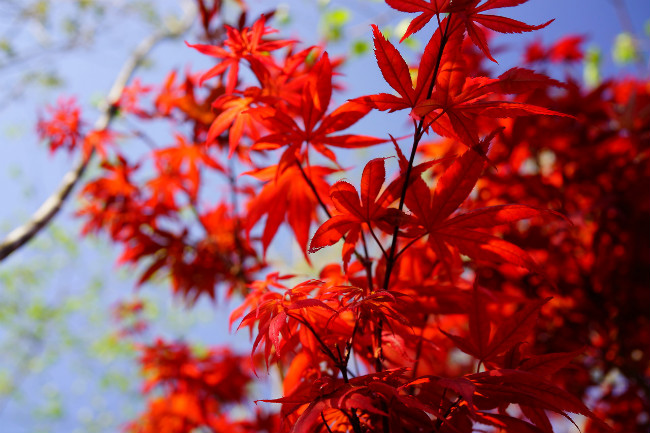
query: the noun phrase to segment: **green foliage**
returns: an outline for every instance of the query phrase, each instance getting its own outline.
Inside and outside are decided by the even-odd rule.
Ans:
[[[601,73],[600,71],[602,59],[601,52],[599,48],[595,46],[588,48],[585,54],[585,60],[583,76],[586,85],[590,87],[594,87],[601,83]]]
[[[639,55],[636,41],[633,35],[624,31],[615,38],[613,49],[612,47],[612,56],[615,62],[620,65],[626,65],[637,61]]]
[[[342,8],[336,8],[325,11],[322,15],[321,20],[321,32],[326,41],[333,42],[341,41],[345,36],[344,31],[345,25],[350,21],[351,13],[348,9]]]

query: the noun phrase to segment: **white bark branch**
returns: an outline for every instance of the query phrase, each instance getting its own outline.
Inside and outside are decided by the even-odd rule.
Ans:
[[[64,175],[60,184],[56,191],[47,198],[27,222],[9,232],[0,244],[0,262],[24,245],[43,229],[59,211],[75,186],[81,178],[93,156],[93,151],[86,158],[82,157],[70,171]],[[116,115],[117,104],[127,84],[134,73],[157,43],[165,39],[180,36],[190,28],[196,15],[196,11],[188,2],[185,14],[182,20],[171,28],[153,34],[141,41],[131,55],[123,65],[108,94],[102,112],[94,125],[94,130],[106,130]]]

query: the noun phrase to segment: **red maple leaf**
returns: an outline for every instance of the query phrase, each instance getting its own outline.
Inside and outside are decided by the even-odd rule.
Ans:
[[[360,199],[359,194],[354,186],[345,181],[339,181],[330,188],[330,196],[335,207],[341,213],[334,216],[321,225],[311,240],[309,252],[313,253],[324,247],[332,245],[347,235],[344,247],[343,262],[348,263],[364,223],[372,232],[372,226],[376,226],[390,233],[401,218],[406,220],[407,216],[397,209],[387,207],[397,199],[397,191],[402,184],[398,181],[394,182],[379,195],[385,180],[384,158],[377,158],[370,161],[365,167],[362,175]]]
[[[279,227],[286,219],[293,231],[297,241],[308,260],[306,253],[311,223],[317,221],[316,209],[319,205],[318,199],[305,179],[296,162],[279,172],[279,166],[274,166],[248,173],[258,179],[266,182],[260,193],[255,196],[248,204],[248,215],[245,223],[249,232],[265,214],[266,219],[262,236],[262,242],[265,252],[274,237]],[[312,166],[304,169],[305,173],[321,198],[326,198],[329,185],[324,178],[337,170],[319,166]]]
[[[376,26],[372,24],[376,60],[379,68],[386,82],[396,91],[398,95],[383,93],[365,96],[354,100],[382,111],[388,110],[392,112],[408,108],[413,108],[428,97],[432,81],[442,60],[455,50],[459,48],[462,41],[462,28],[456,25],[450,27],[446,24],[450,21],[446,17],[443,23],[444,29],[438,28],[427,45],[420,60],[415,87],[407,64],[399,52],[383,35]]]
[[[203,74],[200,80],[199,86],[206,80],[222,74],[229,69],[226,85],[226,93],[232,93],[237,85],[239,70],[239,64],[242,59],[256,59],[263,62],[269,52],[276,50],[294,43],[290,40],[273,40],[263,39],[267,35],[277,31],[265,25],[267,16],[263,15],[255,22],[251,28],[247,27],[241,30],[236,29],[230,26],[225,26],[228,37],[222,44],[229,49],[214,45],[193,44],[185,43],[190,47],[194,48],[203,54],[222,59],[218,64]]]
[[[525,69],[514,68],[506,72],[496,79],[484,77],[468,77],[462,57],[454,53],[449,55],[446,63],[442,65],[431,97],[418,104],[413,110],[413,114],[417,117],[425,119],[425,126],[431,126],[434,131],[440,135],[457,139],[472,148],[479,140],[479,128],[476,121],[481,116],[496,118],[507,118],[530,115],[550,115],[568,117],[572,116],[527,103],[504,100],[495,100],[494,98],[503,94],[519,94],[528,92],[537,88],[552,85],[561,85],[559,82]]]
[[[518,6],[529,1],[527,0],[488,0],[479,5],[482,0],[455,0],[451,5],[449,9],[450,13],[460,18],[465,24],[469,36],[476,46],[491,60],[497,62],[492,56],[488,47],[484,31],[478,25],[485,27],[493,31],[501,33],[519,33],[537,30],[548,26],[553,20],[547,22],[539,25],[529,25],[520,21],[500,16],[485,14],[483,12],[493,9]]]
[[[386,3],[391,7],[402,12],[413,13],[420,13],[420,15],[411,21],[400,42],[422,29],[434,16],[440,16],[441,13],[448,13],[449,9],[450,0],[430,0],[429,2],[422,0],[386,0]]]
[[[524,205],[506,205],[487,207],[453,215],[469,195],[482,173],[486,165],[486,153],[490,142],[497,130],[478,145],[468,150],[451,165],[438,180],[433,194],[422,178],[416,179],[406,196],[406,204],[424,227],[424,231],[428,236],[428,242],[439,258],[447,264],[450,276],[450,255],[456,254],[454,250],[475,259],[496,263],[509,263],[540,273],[539,267],[525,251],[514,245],[490,234],[476,230],[493,227],[532,217],[546,215],[560,215],[553,211],[539,209]]]
[[[39,115],[39,119],[36,128],[39,139],[49,141],[50,152],[54,152],[62,147],[67,149],[70,152],[74,150],[81,135],[81,130],[82,123],[80,117],[80,108],[74,98],[60,98],[57,102],[56,106],[46,106],[46,110],[49,116],[49,119]]]
[[[256,108],[248,111],[254,116],[269,130],[269,134],[258,139],[253,148],[257,150],[266,149],[275,149],[284,146],[289,146],[280,159],[292,158],[300,149],[305,142],[309,146],[336,163],[336,156],[327,146],[346,148],[366,147],[385,142],[385,140],[373,137],[352,134],[332,135],[334,133],[348,128],[365,116],[371,109],[357,102],[348,101],[329,114],[325,114],[330,103],[332,92],[332,66],[328,56],[325,52],[311,72],[310,78],[303,88],[297,115],[299,122],[295,117],[281,109],[268,106]]]

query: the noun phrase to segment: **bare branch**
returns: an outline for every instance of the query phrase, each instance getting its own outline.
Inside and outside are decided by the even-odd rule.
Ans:
[[[75,186],[81,178],[93,156],[93,151],[86,158],[82,157],[70,171],[64,175],[60,184],[56,191],[46,199],[40,207],[27,222],[11,231],[0,244],[0,262],[29,241],[45,227],[59,211]],[[155,33],[142,40],[127,60],[123,65],[110,90],[101,113],[94,125],[94,129],[99,131],[107,129],[117,113],[117,104],[125,87],[134,73],[157,43],[165,39],[181,36],[190,28],[196,15],[195,9],[188,2],[183,19],[175,26]]]

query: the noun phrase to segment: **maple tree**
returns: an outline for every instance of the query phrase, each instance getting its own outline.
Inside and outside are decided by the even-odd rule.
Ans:
[[[581,57],[575,44],[563,40],[550,47],[530,45],[525,64],[492,78],[487,63],[496,61],[487,31],[516,34],[541,29],[551,23],[527,24],[501,15],[502,9],[525,4],[529,0],[386,0],[393,13],[416,13],[402,40],[416,33],[431,35],[417,62],[409,65],[395,44],[374,25],[371,29],[378,68],[392,93],[357,95],[337,106],[333,102],[341,59],[331,58],[323,47],[303,47],[298,40],[284,39],[271,27],[271,14],[250,19],[243,11],[237,24],[217,26],[222,3],[199,0],[201,43],[186,42],[189,49],[217,60],[206,72],[171,72],[161,85],[130,84],[111,104],[111,113],[145,122],[166,122],[175,127],[168,143],[137,160],[122,149],[109,123],[88,129],[74,100],[63,99],[46,111],[37,128],[53,152],[63,149],[101,160],[101,174],[81,187],[83,233],[104,233],[123,250],[118,262],[138,269],[138,286],[167,275],[175,295],[192,306],[200,297],[217,298],[217,289],[242,302],[230,315],[231,325],[249,329],[252,341],[250,357],[219,346],[197,355],[185,343],[160,340],[140,347],[148,408],[124,429],[130,432],[259,431],[324,432],[469,432],[478,430],[551,433],[560,420],[583,415],[585,432],[641,431],[650,425],[650,361],[647,305],[649,252],[647,184],[650,174],[650,82],[632,78],[608,81],[589,91],[570,75],[561,81],[541,72],[557,63],[570,63]],[[272,244],[290,242],[277,233],[285,225],[316,273],[309,278],[280,274],[269,265],[265,254]],[[360,135],[350,128],[379,110],[393,113],[413,125],[408,137]],[[273,370],[282,380],[282,395],[248,407],[247,417],[234,418],[228,408],[256,398],[246,387]],[[385,155],[365,162],[359,185],[344,179],[338,151],[359,148],[379,148]],[[125,339],[147,327],[138,317],[142,304],[122,304],[115,316],[134,320],[121,331]],[[625,378],[624,390],[596,388],[611,371]],[[322,262],[320,251],[343,241],[340,261]],[[226,193],[210,194],[209,177],[218,177]]]

